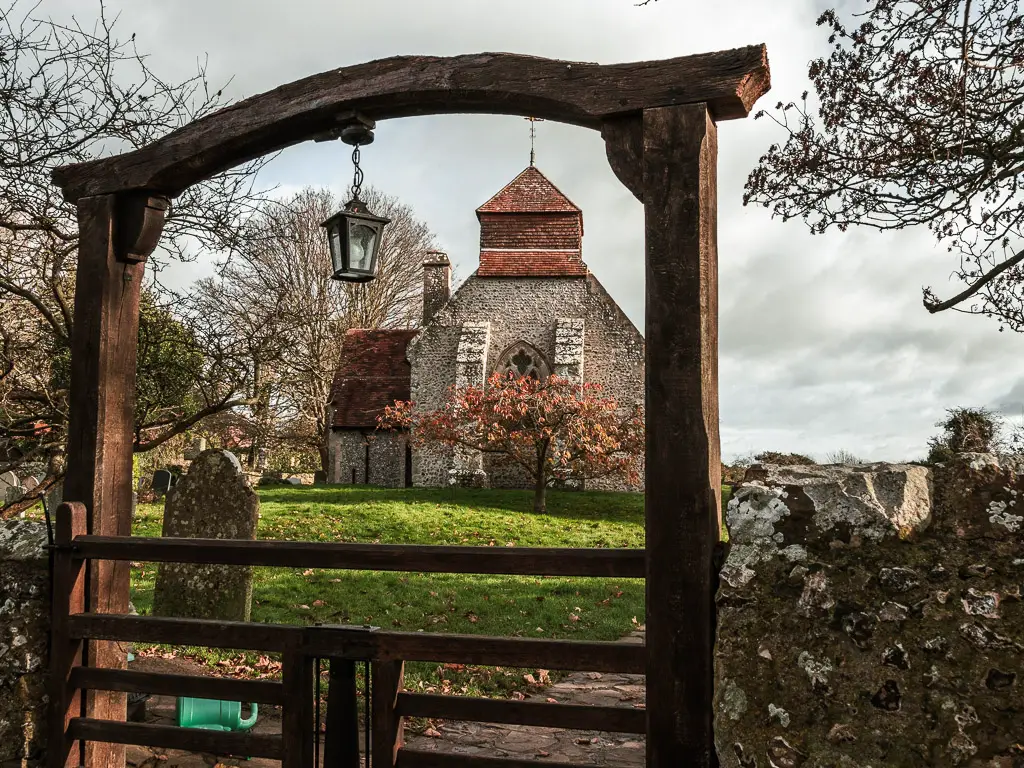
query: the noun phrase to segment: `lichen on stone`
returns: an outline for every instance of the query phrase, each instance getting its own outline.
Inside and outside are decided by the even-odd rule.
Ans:
[[[719,702],[719,707],[722,713],[731,720],[737,721],[746,713],[748,705],[746,693],[730,679],[725,682],[724,689]]]
[[[773,703],[769,703],[768,708],[768,712],[769,718],[777,721],[783,728],[787,728],[790,724],[791,720],[789,713],[785,709],[778,707]]]
[[[988,507],[990,522],[994,525],[1000,525],[1012,532],[1016,532],[1020,531],[1024,522],[1024,516],[1013,514],[1007,511],[1009,504],[1008,502],[997,500],[993,500]]]

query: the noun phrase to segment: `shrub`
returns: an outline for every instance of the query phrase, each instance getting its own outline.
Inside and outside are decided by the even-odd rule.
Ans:
[[[831,464],[851,466],[867,463],[851,452],[844,449],[840,449],[826,454],[826,463]]]
[[[955,454],[969,452],[997,452],[1003,447],[1000,438],[1003,425],[1001,416],[986,408],[976,408],[959,407],[948,409],[946,419],[935,424],[944,431],[928,441],[929,450],[927,461],[932,464],[947,461]]]
[[[808,456],[796,453],[787,453],[771,451],[764,451],[757,454],[753,457],[755,462],[765,464],[770,464],[784,466],[805,465],[817,465],[816,461]]]

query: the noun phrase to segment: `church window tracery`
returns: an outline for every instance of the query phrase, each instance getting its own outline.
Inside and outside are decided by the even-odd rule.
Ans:
[[[536,348],[525,342],[518,342],[510,347],[500,356],[496,370],[504,375],[527,376],[542,382],[549,376],[550,370],[543,356]]]

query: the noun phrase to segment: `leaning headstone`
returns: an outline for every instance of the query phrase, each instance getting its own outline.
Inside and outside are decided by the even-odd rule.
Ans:
[[[165,494],[169,491],[173,484],[174,477],[172,473],[166,470],[158,470],[154,472],[151,485],[153,491],[158,494]]]
[[[13,471],[8,471],[0,474],[0,491],[3,491],[5,488],[19,485],[19,479]]]
[[[296,476],[291,476],[286,479],[286,482],[292,485],[302,485],[302,479]]]
[[[39,485],[39,481],[34,477],[30,476],[22,479],[22,486],[27,493],[33,490]]]
[[[259,498],[250,485],[236,457],[226,450],[214,449],[203,452],[193,462],[189,470],[169,491],[165,502],[163,537],[255,540],[259,509]],[[160,565],[156,580],[153,605],[153,615],[236,621],[248,621],[250,617],[252,582],[252,568],[245,566],[232,566],[165,563]]]

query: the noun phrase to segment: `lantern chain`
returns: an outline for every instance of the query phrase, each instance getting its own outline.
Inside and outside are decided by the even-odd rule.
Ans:
[[[353,199],[358,200],[364,175],[360,167],[360,146],[357,144],[353,147],[352,160],[354,167],[354,175],[352,189]]]

